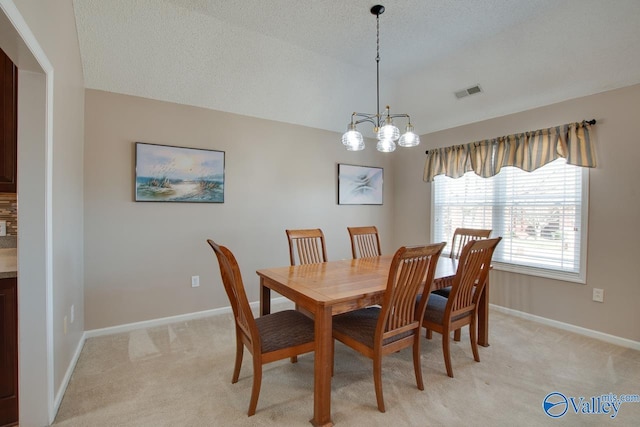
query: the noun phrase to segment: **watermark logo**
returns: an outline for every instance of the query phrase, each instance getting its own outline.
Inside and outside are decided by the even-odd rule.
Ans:
[[[544,399],[542,405],[543,409],[547,415],[553,418],[558,418],[564,416],[570,406],[567,399],[562,393],[554,392],[547,395]]]
[[[631,402],[640,403],[640,395],[634,394],[624,395],[626,394],[616,395],[611,393],[594,396],[590,398],[580,397],[568,397],[561,393],[556,391],[548,394],[542,401],[542,408],[547,415],[552,418],[559,418],[563,416],[570,410],[576,414],[599,415],[607,415],[612,419],[617,416],[622,404]]]

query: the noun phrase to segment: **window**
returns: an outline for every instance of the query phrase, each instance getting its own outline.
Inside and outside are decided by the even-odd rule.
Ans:
[[[492,235],[504,237],[493,256],[494,269],[504,270],[584,283],[586,276],[586,231],[588,204],[588,169],[565,164],[565,159],[558,159],[532,172],[526,172],[514,167],[503,168],[499,174],[490,178],[482,178],[470,171],[457,180],[441,175],[434,178],[432,190],[432,227],[433,241],[450,241],[456,227],[479,228],[489,228],[493,230]]]

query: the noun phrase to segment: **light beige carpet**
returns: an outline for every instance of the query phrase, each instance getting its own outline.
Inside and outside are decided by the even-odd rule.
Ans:
[[[335,372],[332,382],[332,419],[337,426],[562,426],[572,425],[603,426],[640,426],[640,403],[622,403],[614,420],[607,414],[575,414],[570,402],[566,415],[556,419],[550,418],[542,409],[543,400],[550,392],[558,391],[569,397],[590,399],[603,394],[640,394],[640,352],[620,347],[493,311],[490,318],[490,348],[480,348],[481,363],[474,363],[466,330],[460,342],[452,344],[453,379],[446,376],[441,347],[441,335],[435,334],[432,340],[422,339],[422,362],[425,390],[420,392],[415,385],[410,348],[387,357],[383,360],[383,388],[387,413],[377,411],[373,382],[371,362],[342,345],[336,343]],[[252,384],[250,356],[246,350],[239,383],[230,384],[235,348],[232,318],[228,314],[87,340],[62,402],[54,426],[308,426],[313,410],[313,354],[301,356],[297,364],[282,361],[265,366],[257,414],[250,418],[246,416]]]

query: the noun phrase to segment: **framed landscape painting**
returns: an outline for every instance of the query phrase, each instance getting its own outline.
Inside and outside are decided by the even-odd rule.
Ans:
[[[224,181],[225,153],[221,151],[160,145],[136,142],[135,179],[135,201],[156,202],[183,202],[224,203]]]
[[[341,205],[383,205],[383,168],[362,166],[343,164],[338,164],[338,203]]]

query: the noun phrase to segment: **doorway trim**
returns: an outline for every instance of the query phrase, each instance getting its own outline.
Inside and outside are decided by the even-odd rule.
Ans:
[[[21,425],[40,425],[53,423],[56,411],[54,400],[53,278],[52,203],[53,139],[53,107],[54,69],[42,48],[12,0],[0,0],[0,9],[12,25],[19,54],[15,62],[19,69],[26,64],[32,65],[25,70],[44,75],[44,92],[39,85],[27,86],[27,91],[44,101],[44,117],[37,117],[34,124],[39,127],[35,133],[45,138],[38,141],[43,150],[36,153],[43,161],[28,166],[36,168],[44,166],[44,182],[33,182],[34,188],[40,188],[40,194],[32,194],[28,187],[21,193],[20,177],[26,177],[24,164],[19,158],[18,177],[18,215],[20,227],[29,233],[33,232],[32,244],[18,237],[19,349],[19,416]],[[23,200],[26,205],[36,207],[40,211],[28,216],[19,214]],[[44,378],[41,378],[42,368],[31,362],[38,356],[46,358]],[[21,287],[21,278],[37,278],[44,277],[44,287],[40,280],[28,281],[29,288]],[[20,118],[18,116],[18,152],[20,156],[22,142]],[[33,245],[41,255],[32,257],[28,251]],[[36,311],[44,304],[44,314]],[[44,202],[38,199],[44,192]],[[21,95],[19,90],[18,99],[20,104]],[[34,59],[38,67],[33,67]],[[34,350],[40,354],[33,355]]]

